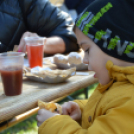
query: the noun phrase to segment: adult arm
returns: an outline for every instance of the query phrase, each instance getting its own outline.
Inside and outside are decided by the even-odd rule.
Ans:
[[[60,9],[53,5],[47,0],[32,0],[26,1],[28,0],[24,0],[20,3],[22,3],[22,9],[25,22],[27,28],[29,32],[36,33],[40,36],[47,37],[46,48],[47,49],[46,52],[51,53],[50,50],[54,52],[55,53],[57,48],[59,48],[57,51],[59,50],[59,52],[64,52],[77,51],[78,49],[77,41],[74,32],[72,31],[73,25],[73,23],[71,18],[68,14],[61,11]]]

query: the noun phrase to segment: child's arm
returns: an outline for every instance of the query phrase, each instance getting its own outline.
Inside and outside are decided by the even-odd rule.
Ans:
[[[127,98],[123,98],[122,100],[115,102],[114,100],[106,105],[105,106],[102,110],[105,114],[99,116],[92,122],[93,121],[89,121],[85,113],[83,116],[84,123],[82,128],[76,121],[72,120],[72,119],[70,116],[66,115],[53,116],[53,117],[46,120],[39,128],[39,134],[49,133],[52,134],[94,134],[127,134],[133,134],[134,132],[133,121],[134,123],[134,110],[133,106],[134,98],[133,99]],[[85,119],[84,117],[85,115]]]
[[[81,111],[79,106],[76,102],[70,101],[69,102],[65,102],[62,106],[62,113],[63,111],[62,115],[68,115],[74,120],[78,122],[81,122]]]
[[[72,101],[66,102],[62,105],[62,108],[59,104],[59,108],[61,108],[61,113],[59,110],[59,114],[54,110],[56,107],[55,103],[47,103],[40,101],[38,101],[38,106],[39,104],[40,110],[38,112],[37,119],[38,123],[36,124],[39,126],[45,121],[51,117],[62,114],[63,115],[69,115],[72,119],[76,121],[81,122],[81,111],[78,104],[77,103]]]
[[[38,112],[38,114],[36,118],[38,122],[37,123],[38,127],[39,126],[45,121],[48,119],[57,115],[61,115],[60,114],[51,112],[51,111],[44,109],[40,109]]]
[[[74,101],[65,102],[62,106],[62,115],[68,115],[74,120],[80,123],[81,125],[81,117],[83,110],[83,109],[87,102],[87,100],[76,100],[73,102]],[[51,117],[58,115],[60,115],[60,114],[49,112],[47,108],[43,109],[42,109],[38,111],[37,119],[38,123],[38,127],[39,126],[45,121]],[[40,108],[44,108],[40,106],[42,105],[40,104],[44,105],[44,102],[39,101],[38,104]]]
[[[73,101],[76,102],[79,106],[81,110],[81,113],[83,113],[83,110],[88,101],[88,99],[86,100],[77,100]]]

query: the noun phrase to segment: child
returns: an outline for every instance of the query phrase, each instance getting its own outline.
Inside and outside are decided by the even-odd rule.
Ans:
[[[79,44],[85,52],[85,56],[83,62],[88,64],[88,69],[96,72],[95,73],[94,77],[97,77],[99,81],[99,85],[98,86],[92,95],[88,100],[77,100],[73,102],[67,102],[62,105],[63,115],[59,115],[58,113],[52,113],[44,109],[39,110],[37,117],[39,129],[39,134],[134,134],[134,69],[134,43],[133,33],[134,29],[133,22],[134,15],[132,14],[134,1],[130,0],[126,1],[120,0],[112,0],[109,2],[106,0],[97,0],[92,4],[86,8],[76,21],[76,25],[74,29]],[[122,12],[122,16],[120,15]]]

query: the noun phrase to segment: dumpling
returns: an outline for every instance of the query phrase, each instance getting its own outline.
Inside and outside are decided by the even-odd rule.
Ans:
[[[67,64],[68,63],[68,59],[67,56],[65,56],[61,54],[56,54],[56,56],[55,54],[53,58],[54,62],[54,63],[58,63]]]
[[[82,62],[82,57],[76,52],[71,52],[68,56],[68,60],[69,64],[81,64]]]

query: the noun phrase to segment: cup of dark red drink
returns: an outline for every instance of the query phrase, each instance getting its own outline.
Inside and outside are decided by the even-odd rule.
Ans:
[[[23,73],[23,69],[24,55],[26,54],[19,52],[6,52],[4,53],[0,53],[0,72],[3,85],[5,95],[7,96],[11,96],[20,95],[22,91],[22,81]]]

